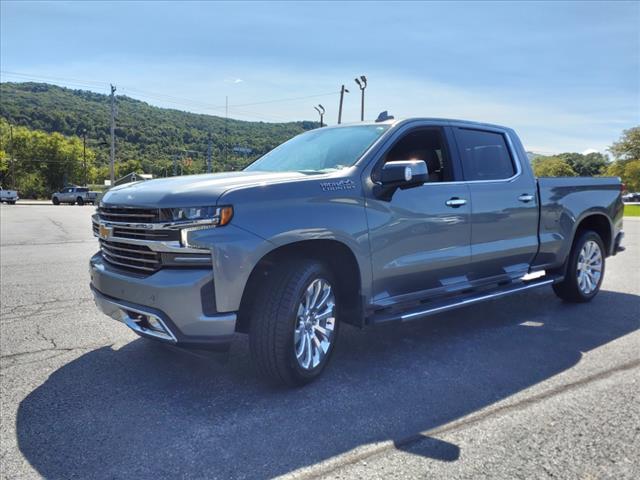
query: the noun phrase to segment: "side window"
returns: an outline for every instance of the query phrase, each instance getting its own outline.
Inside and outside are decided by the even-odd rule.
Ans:
[[[397,141],[386,154],[384,162],[404,160],[424,160],[427,165],[429,176],[428,182],[436,182],[453,181],[451,162],[446,150],[442,132],[438,129],[430,128],[432,129],[422,129],[411,131]]]
[[[466,181],[489,180],[497,180],[511,178],[515,173],[515,168],[503,134],[492,132],[472,129],[456,128],[456,137],[460,150],[464,176]]]

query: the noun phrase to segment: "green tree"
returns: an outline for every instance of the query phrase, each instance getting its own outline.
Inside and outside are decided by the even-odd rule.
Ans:
[[[616,161],[611,163],[605,174],[608,176],[615,176],[620,177],[622,181],[625,185],[627,190],[631,192],[640,192],[640,160],[628,160],[626,161]]]
[[[51,192],[71,183],[79,184],[84,183],[85,172],[82,140],[77,137],[66,137],[58,133],[49,134],[41,131],[36,131],[20,126],[15,126],[11,129],[5,119],[0,119],[0,144],[4,157],[0,163],[0,172],[3,176],[3,182],[4,186],[18,189],[22,198],[36,197],[48,197]],[[94,165],[95,155],[92,149],[88,148],[86,153],[87,173],[87,181],[95,181],[96,170]]]
[[[573,169],[569,163],[561,158],[553,156],[551,157],[544,157],[540,156],[533,160],[532,165],[534,173],[537,177],[549,177],[572,176],[576,176],[577,174]]]
[[[637,126],[624,131],[620,139],[616,142],[614,142],[608,150],[612,153],[616,160],[629,160],[640,159],[640,126]]]
[[[620,177],[622,181],[626,186],[628,191],[635,192],[640,191],[640,127],[636,127],[623,131],[621,138],[608,149],[614,156],[616,160],[610,164],[606,171],[606,175]]]
[[[574,153],[562,153],[556,156],[566,162],[575,172],[578,176],[596,176],[601,174],[606,170],[608,162],[606,156],[601,153],[597,152],[590,153],[585,155],[573,152]]]

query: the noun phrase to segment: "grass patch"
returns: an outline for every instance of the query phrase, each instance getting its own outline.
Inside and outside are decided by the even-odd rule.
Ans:
[[[640,205],[625,205],[624,208],[624,216],[629,216],[640,217]]]

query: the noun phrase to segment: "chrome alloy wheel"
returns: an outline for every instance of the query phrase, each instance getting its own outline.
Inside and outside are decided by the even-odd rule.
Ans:
[[[326,280],[318,278],[310,283],[306,290],[297,310],[296,317],[296,326],[294,334],[294,348],[297,361],[300,367],[305,370],[310,370],[318,366],[324,359],[328,352],[334,337],[335,323],[335,297],[331,285]]]
[[[601,249],[597,242],[589,239],[583,246],[580,252],[577,265],[577,282],[580,290],[584,295],[588,295],[594,291],[598,286],[601,277],[603,262]]]

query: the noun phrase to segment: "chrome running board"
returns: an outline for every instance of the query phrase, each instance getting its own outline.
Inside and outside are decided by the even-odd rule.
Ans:
[[[477,292],[461,296],[460,295],[449,298],[439,300],[435,299],[414,307],[410,309],[398,311],[385,311],[379,312],[370,317],[368,323],[373,324],[385,323],[392,321],[409,321],[486,301],[503,297],[509,295],[524,291],[549,285],[561,279],[560,277],[553,277],[545,276],[541,278],[527,282],[520,282],[488,291]]]

